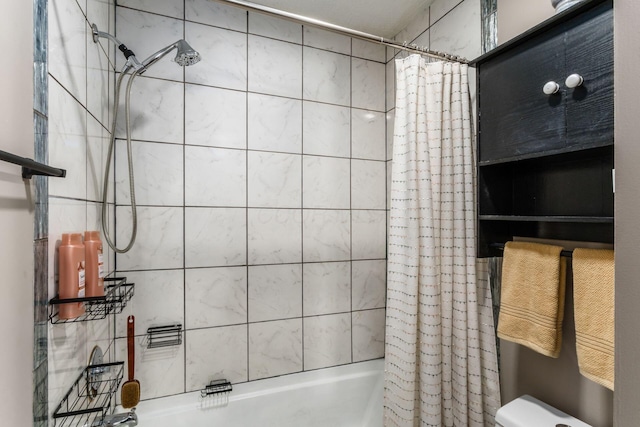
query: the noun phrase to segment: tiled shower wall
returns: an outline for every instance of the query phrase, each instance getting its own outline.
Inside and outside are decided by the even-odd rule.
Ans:
[[[184,36],[203,54],[204,61],[184,71],[166,58],[135,82],[133,96],[134,149],[140,220],[139,239],[132,253],[118,257],[118,266],[136,285],[136,294],[127,313],[118,317],[117,337],[124,337],[124,317],[130,313],[137,315],[138,360],[136,377],[142,381],[143,399],[198,389],[211,378],[223,376],[237,382],[381,357],[384,337],[385,177],[391,144],[385,149],[385,115],[393,117],[393,65],[381,47],[200,0],[182,2],[126,0],[118,8],[118,36],[142,58]],[[100,46],[93,44],[88,24],[94,22],[101,28],[115,33],[114,0],[58,0],[49,4],[50,164],[68,169],[68,179],[50,182],[49,259],[49,295],[55,294],[55,246],[62,232],[98,229],[103,167],[111,119],[108,106],[113,97],[115,50],[103,40]],[[397,39],[411,41],[472,58],[479,55],[480,9],[478,0],[439,0],[420,14]],[[113,327],[106,322],[49,326],[50,412],[86,363],[93,344],[99,342],[110,359],[124,360],[124,339],[111,346]],[[146,327],[180,321],[187,329],[183,346],[161,350],[146,350]],[[126,206],[126,166],[120,145],[118,156],[117,204]],[[128,207],[118,206],[118,229],[120,246],[128,239]],[[387,119],[387,134],[392,134],[392,123]],[[385,60],[387,100],[385,105]]]
[[[115,23],[115,5],[113,0],[56,0],[48,2],[48,140],[49,164],[67,170],[66,178],[49,178],[48,271],[49,299],[57,294],[57,247],[63,233],[100,230],[100,214],[104,160],[110,133],[110,103],[112,99],[115,49],[104,41],[98,44],[93,43],[90,23],[96,23],[101,30],[114,32]],[[106,354],[105,361],[112,360],[114,354],[113,335],[108,318],[101,321],[48,325],[49,413],[53,412],[80,372],[88,363],[90,353],[94,345],[99,344]],[[105,245],[107,272],[112,272],[115,258]],[[113,214],[114,206],[111,202],[109,211]]]
[[[117,257],[117,271],[136,283],[136,295],[116,324],[118,359],[125,358],[125,321],[128,314],[136,315],[136,377],[142,382],[142,399],[199,390],[214,378],[226,378],[235,383],[384,357],[386,225],[385,48],[205,0],[167,1],[119,0],[117,10],[117,37],[135,51],[140,59],[183,37],[202,54],[202,62],[183,69],[165,58],[135,81],[132,96],[133,147],[138,208],[138,236],[133,250]],[[124,142],[119,143],[116,172],[117,232],[119,245],[127,243],[131,228]],[[185,330],[183,345],[162,349],[147,349],[146,328],[180,322]]]

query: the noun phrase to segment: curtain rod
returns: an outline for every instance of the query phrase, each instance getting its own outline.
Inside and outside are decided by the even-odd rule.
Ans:
[[[251,11],[281,18],[298,23],[304,24],[362,40],[376,43],[391,47],[400,50],[416,53],[430,57],[443,60],[468,64],[469,61],[459,56],[437,51],[411,44],[403,43],[399,43],[383,37],[340,26],[315,19],[269,7],[260,5],[242,0],[212,0],[220,3],[235,6]]]

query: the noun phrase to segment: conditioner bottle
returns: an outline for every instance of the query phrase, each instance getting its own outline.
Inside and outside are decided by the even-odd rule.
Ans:
[[[78,233],[63,234],[59,251],[59,299],[80,298],[85,298],[85,249],[82,240],[82,235]],[[60,305],[59,316],[62,319],[73,319],[85,313],[84,303],[80,302],[74,302]]]
[[[91,297],[104,296],[104,277],[105,275],[103,257],[103,248],[99,231],[86,231],[84,239],[86,267],[86,296]]]

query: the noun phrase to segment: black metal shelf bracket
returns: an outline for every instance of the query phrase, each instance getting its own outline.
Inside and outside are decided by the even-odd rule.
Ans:
[[[232,384],[228,380],[224,379],[220,379],[218,380],[214,380],[209,383],[205,388],[200,391],[203,398],[214,395],[217,395],[225,393],[230,393],[233,389]]]
[[[127,277],[111,277],[104,279],[105,283],[104,287],[105,295],[97,297],[89,297],[62,299],[57,296],[49,301],[49,319],[52,324],[80,322],[105,319],[111,313],[120,314],[134,295],[134,283],[127,283]],[[59,309],[62,304],[75,303],[84,303],[85,313],[76,318],[70,319],[61,319],[59,315]]]
[[[35,175],[54,177],[60,177],[64,178],[66,175],[66,169],[55,168],[35,161],[34,160],[22,157],[0,150],[0,160],[21,166],[22,168],[22,178],[26,179],[30,179]]]
[[[53,414],[54,422],[61,421],[58,425],[65,426],[103,426],[102,420],[112,410],[117,390],[123,378],[124,362],[114,362],[87,366],[76,380],[71,388],[63,398]]]
[[[174,324],[170,325],[151,327],[147,329],[148,344],[147,348],[155,348],[173,346],[177,346],[182,344],[182,324]]]

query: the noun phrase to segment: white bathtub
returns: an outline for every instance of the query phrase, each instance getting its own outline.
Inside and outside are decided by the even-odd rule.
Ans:
[[[227,398],[201,398],[199,392],[195,392],[141,402],[137,408],[140,427],[339,427],[382,427],[383,359],[354,364],[300,373],[235,385]]]

